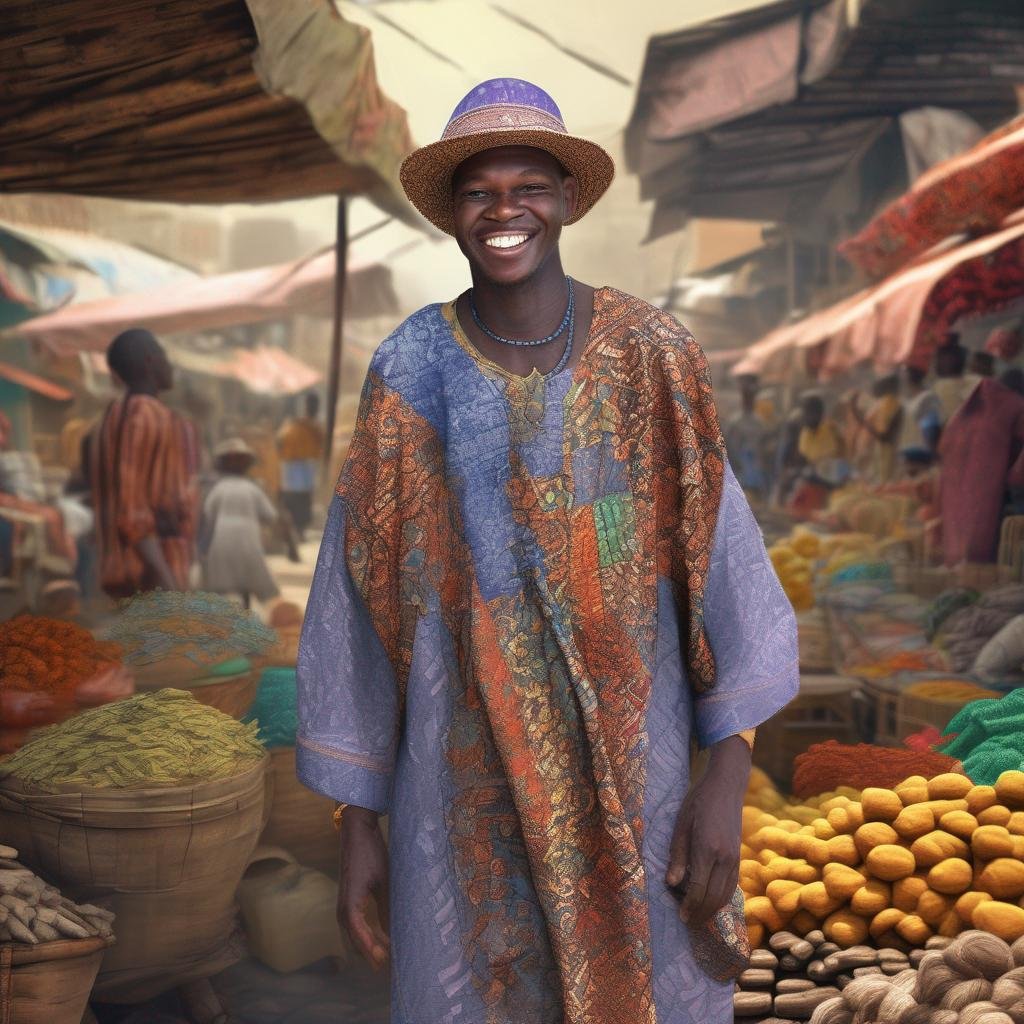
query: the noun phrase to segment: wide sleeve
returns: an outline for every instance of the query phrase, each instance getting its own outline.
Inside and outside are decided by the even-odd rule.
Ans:
[[[389,441],[387,397],[381,384],[367,378],[350,448],[330,509],[306,613],[297,662],[298,724],[296,747],[297,775],[304,784],[339,801],[386,813],[389,805],[393,770],[400,732],[401,703],[395,668],[399,587],[397,557],[400,526],[395,508],[400,508],[395,451]]]
[[[695,728],[700,747],[705,748],[723,739],[760,725],[792,700],[800,688],[796,619],[766,552],[758,525],[731,468],[727,464],[705,592],[704,625],[716,661],[715,687],[694,697]]]

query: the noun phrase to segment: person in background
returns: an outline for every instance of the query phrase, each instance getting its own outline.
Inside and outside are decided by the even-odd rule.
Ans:
[[[60,465],[72,476],[81,473],[82,442],[95,427],[99,417],[93,411],[93,401],[81,393],[75,400],[69,416],[61,430],[58,443]]]
[[[773,465],[774,486],[773,491],[773,502],[778,505],[786,505],[789,501],[791,490],[806,465],[799,451],[799,438],[804,426],[803,413],[799,407],[791,410],[777,431]]]
[[[278,596],[279,590],[266,562],[261,534],[262,526],[273,524],[277,518],[276,510],[260,486],[246,477],[255,462],[255,453],[242,438],[233,438],[221,443],[214,451],[215,465],[220,477],[204,501],[200,547],[203,567],[204,589],[215,593],[240,595],[246,608],[250,608],[252,596],[264,603]]]
[[[892,374],[876,380],[872,390],[873,400],[866,413],[861,409],[858,401],[854,399],[851,407],[854,415],[867,433],[869,446],[869,476],[875,484],[887,484],[895,477],[897,466],[897,445],[902,422],[903,411],[899,396],[900,383],[898,375]]]
[[[118,598],[153,589],[186,590],[194,552],[196,485],[194,473],[195,460],[189,441],[193,430],[157,396],[173,387],[173,371],[164,350],[148,330],[134,328],[120,333],[107,349],[107,362],[114,379],[125,388],[122,396],[111,403],[87,443],[88,481],[93,495],[100,583],[107,595]]]
[[[995,357],[989,351],[977,350],[970,353],[966,368],[965,378],[970,382],[972,387],[982,379],[995,377]]]
[[[825,507],[831,490],[845,482],[849,474],[845,456],[845,448],[841,432],[835,421],[827,416],[824,398],[819,392],[807,392],[802,397],[800,405],[800,429],[797,448],[804,465],[800,480],[794,490],[789,507],[794,515],[804,518]]]
[[[324,444],[324,432],[318,420],[319,396],[311,391],[304,398],[305,415],[287,420],[278,433],[277,443],[280,462],[281,500],[291,518],[299,539],[303,538],[312,521],[313,497],[316,485],[318,465],[323,456]]]
[[[913,449],[935,450],[942,427],[942,408],[938,396],[926,384],[927,372],[919,367],[906,366],[903,375],[905,396],[900,435],[900,452]]]
[[[765,437],[767,432],[764,422],[756,413],[757,384],[755,380],[743,383],[741,390],[741,411],[732,418],[725,427],[724,436],[730,460],[741,486],[750,498],[760,500],[767,494],[768,476],[765,463]]]
[[[987,378],[981,381],[945,427],[938,449],[941,465],[939,502],[942,524],[942,542],[945,565],[954,566],[964,562],[991,563],[996,559],[1006,491],[1024,488],[1024,398],[998,380]]]
[[[959,342],[959,335],[950,334],[943,345],[937,349],[934,358],[934,363],[936,378],[932,388],[940,403],[942,426],[947,423],[964,402],[977,381],[972,382],[964,376],[967,360],[967,351]]]

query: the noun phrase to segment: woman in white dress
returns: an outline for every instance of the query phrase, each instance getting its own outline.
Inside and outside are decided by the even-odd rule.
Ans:
[[[205,555],[203,560],[204,586],[207,591],[223,594],[239,594],[248,609],[253,596],[264,603],[280,594],[266,561],[261,534],[262,527],[276,522],[278,512],[261,488],[246,476],[255,461],[255,453],[242,439],[232,438],[219,445],[213,454],[220,477],[207,496],[203,507],[203,533],[205,542]]]

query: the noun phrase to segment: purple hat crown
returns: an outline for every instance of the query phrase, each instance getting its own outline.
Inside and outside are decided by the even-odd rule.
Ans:
[[[566,129],[560,110],[548,93],[528,81],[512,78],[499,78],[483,82],[470,91],[455,108],[442,135],[442,140],[488,130],[503,129],[540,129],[566,134]]]

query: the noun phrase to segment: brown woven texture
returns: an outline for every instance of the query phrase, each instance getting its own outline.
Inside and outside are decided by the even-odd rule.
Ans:
[[[301,864],[318,869],[333,878],[338,874],[338,836],[332,822],[334,801],[307,788],[296,777],[295,747],[280,747],[270,750],[271,765],[270,774],[273,780],[273,789],[268,822],[260,839],[261,845],[284,848]]]
[[[0,1024],[80,1024],[107,944],[104,938],[49,942],[34,946],[3,944],[0,948]]]
[[[268,758],[236,776],[191,786],[122,790],[84,790],[68,786],[49,794],[9,778],[0,783],[0,834],[19,850],[20,860],[75,900],[102,904],[116,914],[114,927],[117,943],[105,954],[93,994],[103,1002],[141,1002],[183,983],[214,975],[240,958],[232,936],[236,927],[235,892],[265,821]]]

